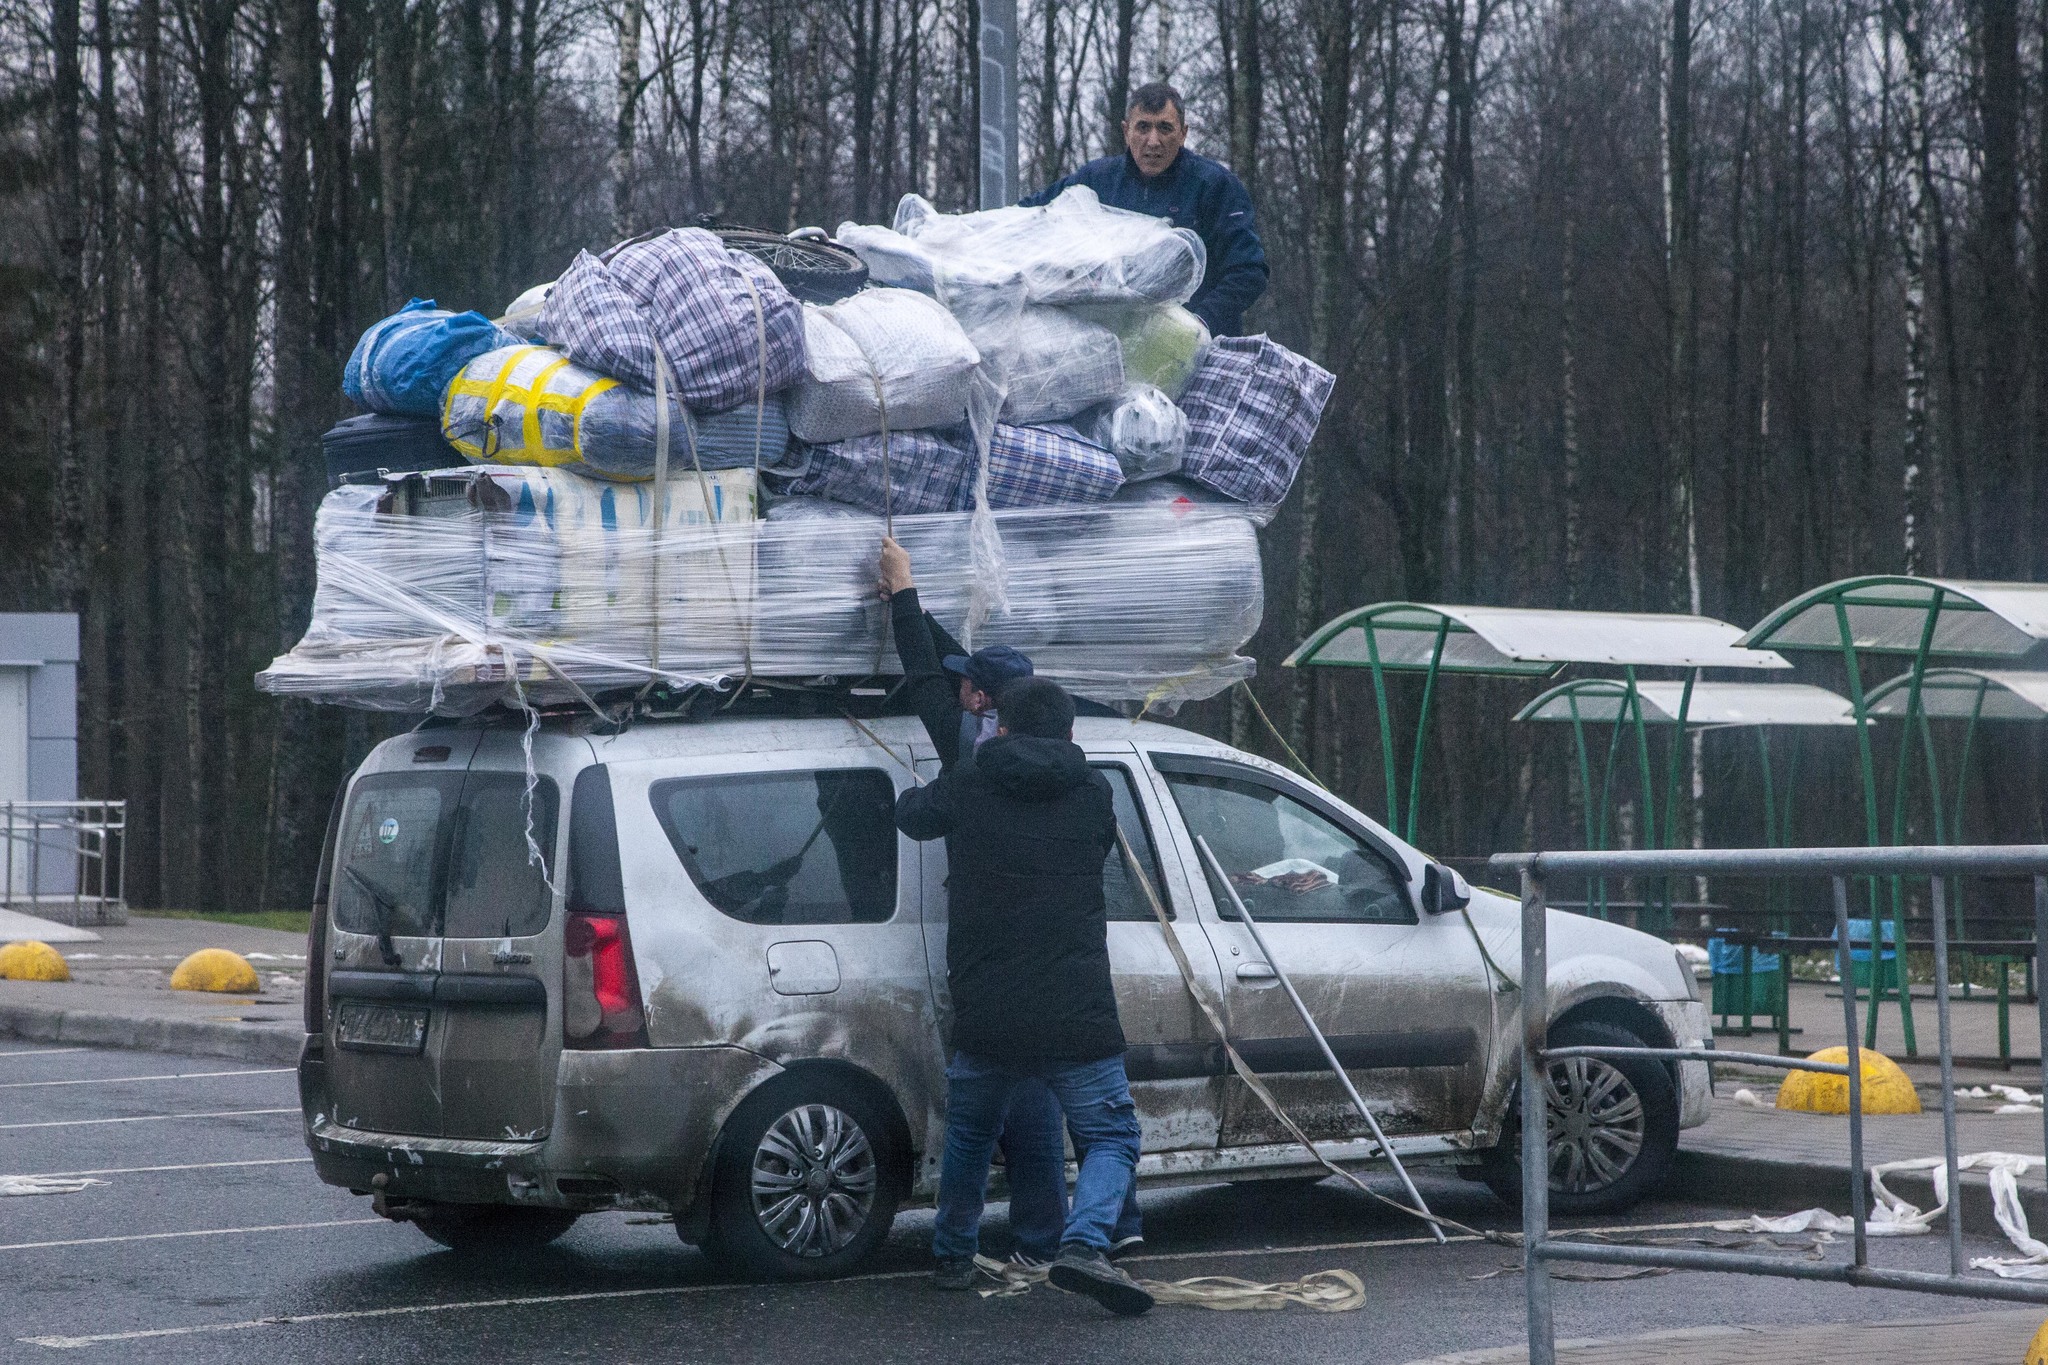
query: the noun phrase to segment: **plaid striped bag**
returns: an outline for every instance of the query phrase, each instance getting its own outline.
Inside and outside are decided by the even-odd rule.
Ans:
[[[1180,476],[1255,506],[1275,506],[1285,498],[1315,433],[1335,377],[1319,365],[1262,336],[1215,338],[1178,401],[1190,424]]]
[[[702,229],[677,229],[615,248],[602,259],[582,252],[550,291],[538,325],[541,333],[578,363],[644,392],[655,388],[655,343],[657,338],[674,372],[676,390],[688,407],[718,413],[754,399],[762,387],[772,394],[803,376],[806,366],[803,308],[764,264],[742,253],[729,251],[715,235]]]
[[[972,510],[976,456],[970,429],[963,426],[891,433],[885,482],[882,437],[876,435],[805,447],[789,467],[762,471],[776,493],[788,496],[817,496],[876,513],[913,514]],[[1117,457],[1064,426],[1024,427],[998,424],[990,446],[989,505],[997,509],[1107,502],[1123,484]]]

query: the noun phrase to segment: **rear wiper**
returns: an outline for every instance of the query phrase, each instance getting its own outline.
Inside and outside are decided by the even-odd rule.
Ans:
[[[344,876],[372,901],[377,931],[376,940],[381,957],[386,966],[396,967],[402,965],[402,959],[393,942],[390,927],[390,915],[398,908],[395,897],[351,864],[343,867]]]

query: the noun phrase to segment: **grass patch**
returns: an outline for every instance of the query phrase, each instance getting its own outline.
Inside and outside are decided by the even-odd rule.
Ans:
[[[309,932],[311,910],[277,910],[242,913],[171,910],[132,911],[137,917],[204,921],[293,932],[302,935]]]

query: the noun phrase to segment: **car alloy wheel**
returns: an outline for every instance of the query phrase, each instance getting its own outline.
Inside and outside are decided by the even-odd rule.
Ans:
[[[829,1104],[813,1103],[790,1109],[769,1125],[758,1142],[751,1166],[751,1198],[754,1215],[766,1237],[787,1255],[821,1258],[843,1250],[856,1238],[874,1212],[879,1169],[872,1144],[858,1122],[843,1110]]]
[[[1603,1059],[1590,1057],[1575,1057],[1551,1064],[1546,1084],[1550,1117],[1549,1158],[1552,1190],[1584,1195],[1608,1188],[1623,1178],[1643,1150],[1647,1126],[1645,1104],[1627,1075]]]

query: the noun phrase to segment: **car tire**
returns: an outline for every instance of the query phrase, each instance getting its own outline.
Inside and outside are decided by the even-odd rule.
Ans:
[[[557,1240],[573,1226],[580,1216],[577,1211],[500,1205],[446,1204],[413,1215],[411,1220],[422,1233],[441,1245],[464,1255],[484,1252],[515,1253],[538,1250]]]
[[[1668,1066],[1654,1059],[1575,1058],[1551,1063],[1551,1212],[1562,1215],[1609,1213],[1629,1208],[1649,1195],[1668,1174],[1677,1146],[1680,1112],[1678,1090]],[[1481,1178],[1502,1200],[1519,1209],[1521,1198],[1519,1099],[1509,1110],[1500,1141],[1480,1169]],[[1548,1035],[1551,1046],[1651,1046],[1622,1025],[1583,1019],[1558,1025]]]
[[[824,1280],[849,1273],[886,1238],[903,1190],[903,1154],[885,1106],[867,1086],[830,1074],[797,1074],[769,1082],[740,1105],[723,1129],[714,1171],[706,1253],[749,1279]]]

